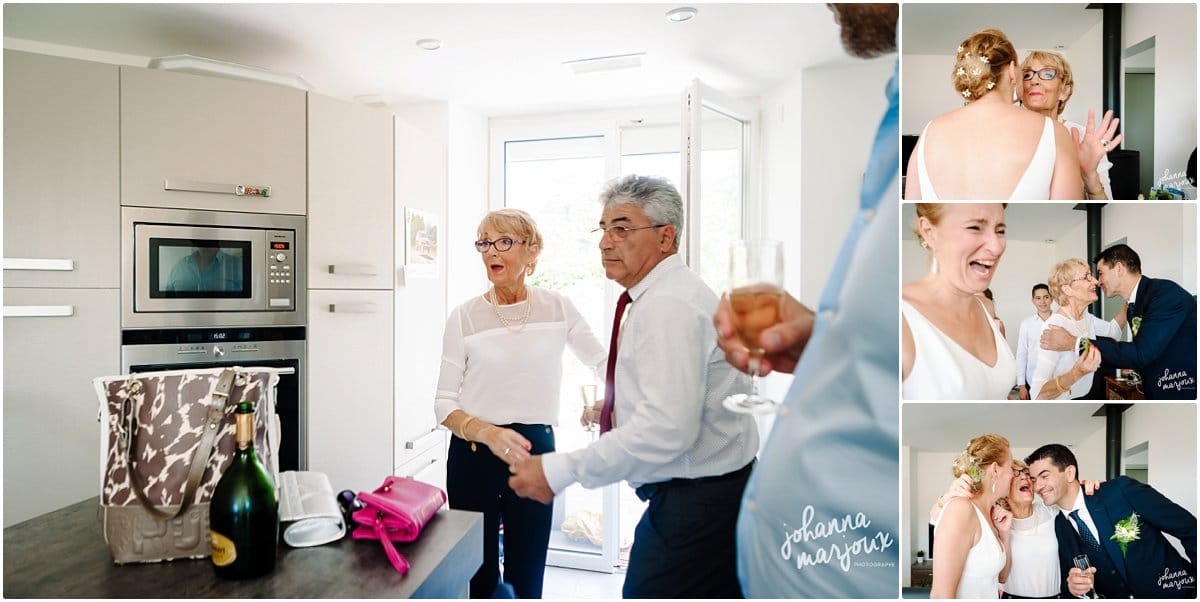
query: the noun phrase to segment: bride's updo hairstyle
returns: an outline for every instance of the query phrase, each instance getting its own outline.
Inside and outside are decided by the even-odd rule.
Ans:
[[[999,84],[1002,71],[1008,64],[1017,61],[1017,52],[1003,32],[992,28],[986,28],[978,31],[963,41],[957,49],[956,59],[952,75],[952,80],[955,90],[968,102],[979,99]]]
[[[913,226],[913,231],[923,248],[929,248],[920,230],[920,218],[924,216],[933,226],[937,226],[941,218],[943,210],[943,204],[939,203],[916,203],[915,208],[918,219]]]
[[[956,458],[952,466],[952,473],[955,478],[968,473],[968,469],[973,465],[979,469],[982,474],[988,467],[1003,460],[1010,447],[1009,441],[1005,437],[990,433],[977,436],[970,441],[960,456]]]

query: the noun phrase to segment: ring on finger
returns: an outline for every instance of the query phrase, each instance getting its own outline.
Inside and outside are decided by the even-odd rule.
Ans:
[[[1106,139],[1102,139],[1100,142],[1106,149],[1108,145],[1109,145],[1110,141]]]
[[[511,449],[512,448],[506,448],[503,453],[503,455],[507,456],[510,453]]]

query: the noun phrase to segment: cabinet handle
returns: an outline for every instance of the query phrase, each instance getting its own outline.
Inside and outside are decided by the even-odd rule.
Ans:
[[[374,266],[369,264],[330,264],[328,267],[328,273],[337,275],[358,276],[374,276],[378,273]]]
[[[376,313],[376,307],[374,303],[352,303],[334,304],[332,302],[329,306],[329,313],[361,314],[372,314]]]
[[[24,306],[6,306],[3,306],[3,316],[7,318],[10,317],[69,317],[74,315],[74,306],[70,305],[56,305],[38,306],[34,305]]]
[[[410,450],[415,449],[416,440],[406,441],[404,448]],[[428,430],[430,431],[416,439],[423,439],[428,435],[438,430],[438,427],[434,427]]]
[[[49,259],[27,258],[3,258],[3,270],[31,270],[54,271],[74,271],[74,262],[70,259]]]
[[[238,196],[270,197],[270,186],[218,183],[202,182],[173,178],[164,178],[164,190],[168,190],[225,194],[230,194]]]
[[[437,463],[438,459],[435,458],[430,460],[428,464],[421,466],[420,469],[413,471],[413,474],[404,475],[404,478],[414,479],[417,474],[421,472],[425,469],[432,465]]]

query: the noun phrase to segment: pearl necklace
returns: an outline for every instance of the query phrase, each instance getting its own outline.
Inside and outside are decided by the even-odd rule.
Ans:
[[[490,303],[496,315],[501,322],[509,331],[518,332],[522,330],[526,324],[530,315],[532,303],[527,294],[526,305],[524,313],[520,318],[516,320],[517,326],[513,328],[513,322],[502,314],[499,308],[499,303],[494,286],[490,291]]]

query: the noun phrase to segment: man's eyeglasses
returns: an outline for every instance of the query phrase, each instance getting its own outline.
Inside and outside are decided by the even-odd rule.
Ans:
[[[598,227],[590,231],[591,234],[598,234],[602,237],[606,232],[612,240],[617,242],[625,240],[629,235],[629,233],[633,231],[663,227],[669,224],[659,224],[640,227],[629,227],[621,225],[615,225],[604,227]]]
[[[1058,74],[1058,69],[1049,67],[1038,70],[1027,69],[1023,70],[1023,81],[1032,81],[1035,75],[1036,75],[1038,79],[1045,80],[1052,80],[1056,78]]]
[[[498,252],[505,252],[511,249],[514,244],[526,244],[525,240],[516,240],[506,237],[493,241],[484,239],[475,241],[474,246],[478,252],[483,253],[487,251],[493,245]]]

